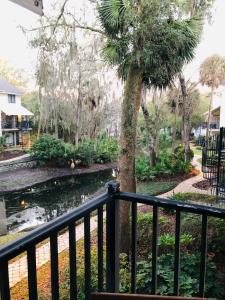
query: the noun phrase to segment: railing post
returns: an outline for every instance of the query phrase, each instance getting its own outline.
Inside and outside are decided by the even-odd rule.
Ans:
[[[119,202],[113,198],[113,195],[119,191],[120,184],[116,181],[111,181],[105,185],[108,190],[108,194],[110,199],[107,203],[106,208],[106,288],[107,292],[118,292],[119,288]]]

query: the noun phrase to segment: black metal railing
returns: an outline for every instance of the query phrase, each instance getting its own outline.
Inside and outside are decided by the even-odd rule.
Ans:
[[[33,122],[31,121],[23,121],[19,122],[17,121],[15,122],[11,121],[7,121],[9,122],[2,122],[2,129],[21,129],[22,131],[26,131],[32,128],[33,126]]]
[[[220,128],[220,132],[219,135],[210,136],[208,140],[205,144],[202,151],[202,170],[204,178],[209,180],[211,184],[212,188],[212,192],[219,197],[225,199],[225,128]]]
[[[131,293],[136,293],[137,241],[137,226],[138,204],[144,204],[152,207],[153,211],[152,250],[152,273],[151,294],[156,294],[157,288],[157,268],[158,246],[158,228],[159,208],[164,208],[176,211],[175,236],[174,269],[174,295],[179,295],[180,259],[181,219],[183,213],[189,213],[202,216],[201,243],[201,260],[199,272],[199,297],[204,297],[205,286],[207,247],[207,227],[209,217],[225,219],[225,210],[216,208],[163,199],[130,193],[120,193],[118,182],[110,182],[108,185],[108,192],[86,203],[63,216],[58,218],[35,230],[26,236],[5,246],[4,248],[0,249],[0,291],[2,300],[10,300],[10,295],[9,276],[8,267],[9,261],[25,251],[27,254],[29,299],[35,300],[38,299],[36,260],[36,245],[47,238],[50,239],[51,286],[52,299],[57,300],[60,298],[59,291],[58,240],[57,242],[58,233],[63,229],[68,228],[69,234],[69,259],[70,281],[70,299],[77,299],[77,278],[76,247],[76,234],[75,225],[82,219],[84,223],[84,259],[85,275],[84,273],[85,298],[88,299],[93,290],[91,284],[91,235],[90,222],[92,213],[97,211],[97,232],[98,240],[97,244],[98,264],[98,292],[106,291],[111,293],[118,292],[119,288],[119,206],[120,200],[131,202]],[[104,273],[104,226],[106,226],[106,270]]]

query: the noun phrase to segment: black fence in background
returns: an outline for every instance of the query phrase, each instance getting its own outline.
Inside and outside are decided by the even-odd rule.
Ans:
[[[204,178],[209,180],[211,184],[213,193],[222,199],[225,199],[225,128],[220,128],[220,133],[209,137],[208,141],[206,141],[202,151],[202,170]]]

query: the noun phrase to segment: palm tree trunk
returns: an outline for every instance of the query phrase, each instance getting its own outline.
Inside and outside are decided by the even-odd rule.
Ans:
[[[142,77],[142,73],[138,68],[131,66],[129,71],[128,76],[125,87],[124,96],[122,107],[121,125],[120,148],[119,163],[120,171],[119,178],[121,187],[121,191],[132,192],[136,193],[135,166],[136,140],[137,123],[138,113],[140,107],[141,99]],[[121,248],[121,252],[129,253],[130,240],[129,236],[130,228],[130,203],[123,201],[120,205],[121,234],[121,240],[120,238]]]
[[[180,72],[179,79],[181,87],[182,94],[183,100],[183,139],[185,155],[185,160],[188,161],[190,160],[190,100],[188,96],[185,79],[183,74],[181,73]]]
[[[210,128],[211,118],[211,114],[213,103],[214,87],[212,87],[211,90],[211,96],[209,108],[208,115],[207,125],[206,136],[206,141],[207,143],[210,135]]]

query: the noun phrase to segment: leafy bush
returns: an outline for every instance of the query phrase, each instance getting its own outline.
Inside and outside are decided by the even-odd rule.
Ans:
[[[0,136],[0,153],[2,153],[3,152],[6,141],[6,139],[8,135],[6,134],[2,136]]]
[[[94,142],[90,140],[86,140],[75,148],[74,157],[72,157],[73,159],[80,160],[82,165],[85,166],[89,166],[95,162],[96,160],[96,148]]]
[[[111,162],[116,160],[118,156],[118,143],[116,139],[112,138],[102,138],[98,140],[97,139],[96,150],[97,155],[96,160],[96,162],[101,163]]]
[[[181,257],[180,288],[180,295],[185,296],[196,296],[198,292],[199,284],[200,256],[195,254],[183,253]],[[158,287],[159,294],[164,295],[169,295],[173,294],[173,287],[174,265],[174,254],[166,254],[158,257],[158,267],[157,271]],[[207,262],[206,283],[206,290],[205,297],[214,297],[218,299],[224,299],[225,295],[224,285],[221,281],[221,273],[217,271],[215,264],[209,257]],[[151,274],[152,268],[151,255],[147,261],[142,261],[138,262],[137,267],[137,293],[151,293]]]
[[[50,162],[55,162],[58,166],[58,164],[61,165],[61,161],[62,159],[64,164],[65,162],[65,149],[64,145],[61,140],[58,139],[51,135],[47,134],[40,136],[40,138],[32,145],[31,152],[32,156],[41,164],[49,163]]]
[[[158,177],[176,175],[188,173],[192,170],[192,166],[191,166],[190,162],[186,162],[184,158],[184,154],[182,150],[178,150],[173,154],[169,154],[165,152],[160,154],[160,155],[157,160],[156,165],[153,167],[150,166],[148,157],[146,156],[139,156],[136,160],[136,176],[138,180],[151,180]]]
[[[159,142],[160,148],[161,150],[165,150],[171,147],[172,141],[172,137],[167,133],[161,133],[159,138]]]
[[[88,166],[94,163],[99,163],[103,164],[109,162],[115,161],[117,159],[118,153],[118,144],[116,139],[110,138],[101,138],[95,141],[91,140],[86,140],[82,143],[75,149],[75,153],[74,158],[80,160],[82,164],[83,165]]]
[[[81,165],[85,166],[89,166],[94,163],[105,163],[115,161],[117,157],[118,153],[118,145],[116,140],[111,138],[102,138],[95,141],[87,139],[81,143],[76,147],[68,143],[64,143],[60,140],[51,135],[45,134],[40,137],[33,145],[31,149],[31,154],[40,164],[53,163],[59,166],[66,166],[71,159],[75,160],[79,160]]]

